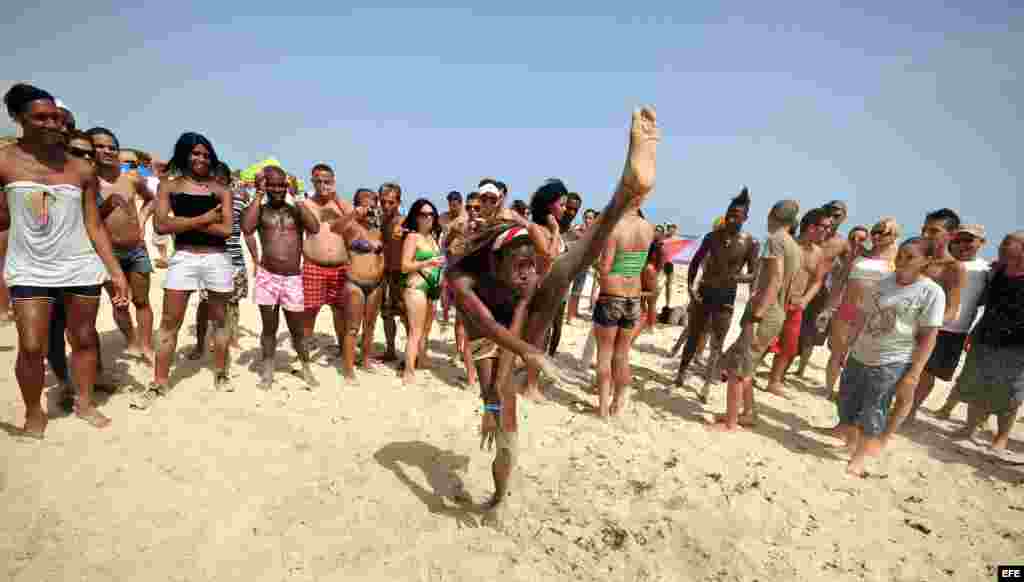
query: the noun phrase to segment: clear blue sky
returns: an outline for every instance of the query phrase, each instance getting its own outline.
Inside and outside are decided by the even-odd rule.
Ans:
[[[1024,43],[1024,2],[871,2],[867,8],[832,1],[665,3],[523,2],[426,8],[418,4],[356,7],[334,2],[279,2],[276,13],[248,2],[97,2],[50,4],[14,0],[5,4],[0,34],[0,84],[27,79],[63,98],[77,114],[80,126],[103,125],[115,131],[125,146],[142,147],[166,159],[178,134],[189,129],[207,134],[223,159],[238,167],[273,154],[300,177],[318,160],[335,165],[342,191],[397,178],[410,197],[468,190],[482,175],[498,176],[522,199],[547,176],[561,177],[593,207],[605,204],[621,168],[629,110],[638,103],[655,103],[663,130],[657,189],[648,208],[654,219],[678,221],[683,232],[701,234],[743,183],[750,186],[754,202],[749,229],[762,233],[764,213],[775,200],[793,196],[806,209],[836,197],[849,200],[853,222],[868,223],[892,213],[912,232],[919,228],[924,212],[947,205],[988,227],[992,243],[1023,224],[1020,201]],[[0,132],[14,131],[5,119]]]

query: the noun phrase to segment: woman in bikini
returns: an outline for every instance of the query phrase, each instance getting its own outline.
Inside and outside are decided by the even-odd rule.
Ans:
[[[355,212],[350,215],[351,221],[343,233],[350,257],[350,268],[346,283],[349,297],[349,311],[347,332],[343,344],[343,364],[346,376],[351,376],[355,363],[355,348],[357,335],[362,328],[362,368],[367,371],[374,362],[372,348],[376,321],[381,303],[384,260],[381,230],[373,224],[376,193],[363,189],[354,195]]]
[[[860,318],[863,300],[876,288],[881,279],[893,272],[898,248],[896,243],[901,230],[894,218],[886,217],[879,220],[871,229],[872,249],[867,255],[858,257],[852,261],[841,279],[846,285],[835,285],[828,306],[818,319],[831,318],[830,346],[831,352],[826,371],[827,390],[834,399],[836,387],[849,350],[851,340]]]
[[[629,361],[630,350],[637,334],[637,324],[642,316],[641,300],[642,290],[641,274],[647,262],[649,250],[654,238],[654,226],[643,218],[639,208],[640,200],[635,200],[628,207],[622,219],[605,243],[603,253],[598,263],[601,291],[593,312],[594,332],[597,341],[599,416],[617,415],[621,410],[626,389],[632,379]],[[614,382],[614,395],[611,389]]]
[[[401,269],[401,284],[404,290],[403,297],[406,307],[409,324],[409,333],[407,341],[405,366],[402,377],[408,384],[415,381],[414,369],[419,362],[419,356],[426,353],[426,342],[433,322],[436,303],[441,293],[441,272],[445,261],[438,242],[440,228],[436,207],[428,200],[422,198],[414,202],[402,225],[406,235],[402,248]]]

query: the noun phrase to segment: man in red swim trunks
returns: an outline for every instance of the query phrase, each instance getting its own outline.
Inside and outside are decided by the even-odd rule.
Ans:
[[[786,320],[782,332],[771,348],[775,355],[769,380],[766,391],[785,398],[783,387],[784,375],[801,348],[799,343],[801,331],[803,315],[807,305],[815,298],[822,289],[826,275],[831,267],[831,261],[826,260],[824,253],[820,246],[830,232],[832,221],[830,213],[823,208],[816,208],[806,213],[801,222],[800,236],[798,242],[802,251],[802,264],[792,285]]]
[[[303,334],[307,345],[307,350],[311,351],[316,318],[324,304],[332,307],[335,332],[340,350],[346,332],[347,320],[345,309],[347,267],[350,261],[344,238],[330,226],[354,210],[348,202],[339,200],[336,195],[335,176],[332,168],[324,163],[313,166],[311,181],[315,190],[314,195],[301,203],[313,213],[322,226],[318,232],[305,237],[303,244],[303,258],[302,273],[305,314]]]

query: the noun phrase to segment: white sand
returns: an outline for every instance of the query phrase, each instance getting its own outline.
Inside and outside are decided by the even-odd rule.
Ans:
[[[253,304],[242,305],[243,347],[232,368],[236,393],[214,393],[209,367],[183,358],[192,343],[193,302],[180,338],[172,394],[146,413],[129,410],[127,394],[100,398],[114,425],[100,432],[69,416],[52,418],[45,442],[27,444],[0,434],[0,577],[19,582],[70,580],[280,581],[637,580],[788,580],[955,581],[994,580],[994,565],[1024,562],[1024,470],[995,463],[977,447],[952,442],[944,435],[953,425],[924,418],[924,430],[897,437],[881,459],[868,466],[876,478],[845,477],[846,455],[827,448],[832,441],[814,429],[834,423],[834,406],[822,397],[824,350],[820,351],[806,381],[791,381],[787,402],[758,392],[762,426],[745,434],[712,435],[703,428],[706,416],[725,407],[721,386],[706,407],[699,404],[692,389],[666,389],[678,362],[666,354],[679,328],[662,328],[639,339],[634,355],[635,389],[623,419],[608,425],[572,403],[595,401],[583,376],[549,389],[550,405],[524,405],[521,468],[511,516],[502,530],[481,526],[481,512],[453,501],[463,491],[477,504],[491,495],[490,456],[478,450],[479,399],[461,387],[462,372],[447,364],[453,334],[435,329],[430,351],[437,371],[421,373],[422,386],[402,386],[392,370],[359,374],[359,386],[342,386],[336,367],[321,352],[314,369],[323,386],[309,393],[286,371],[293,353],[282,321],[277,388],[268,394],[257,389],[253,361],[258,352],[259,315]],[[22,423],[24,411],[14,376],[16,332],[11,325],[0,329],[0,367],[8,370],[0,396],[0,418],[7,433]],[[123,345],[105,297],[99,325],[108,365],[129,385],[148,382],[152,371],[119,353]],[[567,328],[559,362],[574,368],[587,331],[582,322]],[[334,344],[326,311],[317,327],[320,346]],[[941,384],[925,407],[938,408],[949,389]],[[153,295],[158,322],[162,295],[155,283]],[[1024,453],[1019,429],[1010,447]]]

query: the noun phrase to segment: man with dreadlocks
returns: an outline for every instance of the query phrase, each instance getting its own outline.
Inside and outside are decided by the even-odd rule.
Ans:
[[[495,481],[495,493],[488,505],[493,512],[491,517],[499,520],[508,496],[510,477],[518,459],[517,390],[509,379],[516,356],[522,357],[528,366],[541,369],[550,376],[557,377],[557,368],[542,351],[545,334],[574,278],[595,261],[607,239],[629,206],[647,195],[654,185],[658,132],[654,110],[644,108],[633,113],[627,161],[617,189],[601,218],[569,251],[557,258],[544,278],[538,278],[534,233],[521,222],[494,220],[452,253],[453,261],[447,273],[457,305],[465,320],[468,340],[478,367],[484,404],[481,447],[498,445],[491,471]]]
[[[684,333],[688,334],[675,381],[676,386],[683,386],[689,365],[697,353],[697,347],[707,328],[711,330],[711,350],[704,384],[699,399],[706,403],[710,387],[719,381],[718,367],[725,339],[732,322],[738,284],[750,284],[756,279],[760,247],[757,240],[750,234],[741,229],[747,220],[751,201],[748,190],[745,186],[730,202],[721,228],[717,228],[704,237],[689,266],[687,283],[690,299],[694,306],[690,312],[690,320]],[[695,287],[698,272],[703,264],[703,273],[699,287]],[[748,270],[743,273],[744,264]]]

